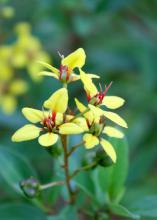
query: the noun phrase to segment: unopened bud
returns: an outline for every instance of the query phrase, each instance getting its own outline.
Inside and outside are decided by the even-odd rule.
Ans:
[[[99,150],[96,152],[96,156],[97,162],[100,166],[107,167],[113,165],[113,162],[111,158],[106,154],[104,150]]]
[[[54,157],[57,157],[61,155],[63,151],[62,148],[61,148],[57,146],[53,147],[46,148],[46,149],[49,154]]]
[[[20,182],[20,186],[25,195],[30,198],[33,198],[38,196],[40,192],[40,184],[38,180],[33,177],[28,178],[30,179],[23,180]]]
[[[94,133],[97,137],[98,136],[101,134],[103,127],[103,125],[98,123],[95,123],[94,126]]]

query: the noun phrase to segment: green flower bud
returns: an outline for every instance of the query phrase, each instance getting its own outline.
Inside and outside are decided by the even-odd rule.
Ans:
[[[62,148],[61,148],[57,146],[53,147],[50,147],[46,148],[47,151],[51,156],[56,157],[60,156],[61,155],[63,151]]]
[[[96,152],[96,156],[97,162],[98,164],[103,167],[107,167],[113,165],[113,162],[111,158],[106,154],[104,150],[99,150]]]
[[[27,197],[32,198],[37,197],[39,195],[40,191],[40,184],[38,180],[33,177],[30,177],[30,178],[26,180],[22,180],[20,183],[20,186],[23,192]]]
[[[95,154],[95,152],[91,152],[86,154],[84,159],[81,161],[81,165],[83,166],[87,166],[87,165],[91,164],[96,161]],[[95,168],[96,168],[97,164],[94,165],[96,166],[92,166],[91,169],[91,170]]]
[[[97,137],[98,136],[101,134],[103,127],[103,125],[98,123],[95,123],[94,126],[94,133]]]

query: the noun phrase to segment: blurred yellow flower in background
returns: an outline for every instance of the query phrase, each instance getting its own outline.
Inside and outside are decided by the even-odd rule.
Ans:
[[[13,51],[12,46],[6,46],[2,45],[0,48],[0,80],[10,80],[12,78],[14,71],[13,67],[12,66],[11,60],[13,53]]]
[[[42,49],[42,46],[40,42],[37,37],[34,37],[31,33],[31,27],[28,23],[22,22],[24,23],[18,23],[15,27],[15,32],[17,35],[17,40],[14,44],[13,47],[13,51],[14,55],[12,58],[13,67],[20,68],[26,67],[27,70],[33,80],[37,81],[41,80],[40,79],[37,73],[41,71],[42,69],[41,65],[40,65],[35,61],[39,60],[43,60],[45,62],[50,62],[50,58],[48,54]]]
[[[24,94],[28,89],[28,85],[24,80],[20,79],[15,79],[8,81],[4,81],[0,80],[0,107],[4,113],[8,114],[12,114],[15,110],[17,106],[17,97]]]
[[[31,27],[28,23],[22,22],[17,24],[15,27],[15,31],[17,36],[17,40],[12,43],[8,45],[4,44],[0,46],[0,107],[4,113],[8,114],[12,114],[16,109],[18,103],[17,101],[17,97],[24,94],[28,90],[28,86],[26,81],[21,77],[23,77],[20,71],[22,69],[26,69],[32,79],[38,82],[41,78],[38,76],[38,72],[42,70],[42,66],[35,61],[43,59],[46,62],[50,62],[50,58],[48,54],[43,50],[40,42],[37,37],[34,37],[31,33]],[[8,12],[11,9],[7,8]],[[18,78],[17,76],[18,73]]]
[[[15,13],[15,11],[13,7],[9,6],[4,6],[6,7],[2,7],[0,10],[0,15],[2,18],[9,19],[13,17]]]

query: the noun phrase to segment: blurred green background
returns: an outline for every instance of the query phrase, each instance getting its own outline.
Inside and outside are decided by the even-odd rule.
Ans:
[[[0,89],[0,141],[1,148],[0,153],[0,188],[1,195],[0,200],[1,204],[18,202],[16,203],[22,203],[25,199],[17,194],[10,185],[19,180],[18,172],[15,168],[21,169],[23,174],[22,178],[26,178],[30,176],[26,166],[23,168],[16,158],[17,154],[20,158],[25,158],[34,169],[37,173],[41,182],[48,182],[56,174],[53,170],[53,162],[47,152],[38,145],[37,141],[15,144],[11,142],[10,138],[14,131],[26,122],[20,111],[23,106],[33,107],[41,109],[41,105],[46,98],[50,96],[52,92],[59,88],[60,83],[54,79],[46,78],[40,81],[36,80],[30,73],[29,64],[39,58],[40,49],[47,54],[45,58],[55,66],[59,65],[59,57],[57,51],[62,54],[66,55],[80,47],[85,49],[87,57],[86,64],[83,69],[86,71],[99,74],[102,81],[108,84],[113,81],[109,94],[122,96],[126,100],[126,104],[118,113],[124,117],[128,123],[129,128],[126,132],[126,136],[129,144],[129,170],[126,182],[127,189],[121,203],[129,205],[137,199],[141,198],[145,195],[152,195],[157,194],[157,174],[156,170],[157,162],[157,136],[156,132],[157,128],[157,61],[157,1],[153,0],[80,0],[12,0],[0,0],[0,50],[5,46],[9,46],[14,45],[17,40],[17,33],[16,26],[22,22],[27,22],[31,28],[30,34],[40,43],[39,49],[37,46],[36,56],[21,66],[15,65],[11,67],[13,74],[9,79],[4,80],[6,74],[4,69],[0,67],[1,72],[0,74],[1,88],[5,81],[8,86],[13,80],[21,78],[27,84],[27,88],[25,92],[16,98],[17,103],[14,111],[8,114],[3,107],[3,98],[7,89]],[[79,81],[69,85],[71,96],[84,100],[84,93]],[[36,51],[36,41],[28,42],[31,51]],[[10,59],[14,58],[18,52],[14,49],[6,66],[10,65]],[[4,56],[0,54],[1,58],[0,65],[3,65],[3,60]],[[56,200],[55,196],[49,199],[51,202]],[[70,99],[70,105],[74,105],[74,101]],[[9,154],[16,154],[14,159]]]

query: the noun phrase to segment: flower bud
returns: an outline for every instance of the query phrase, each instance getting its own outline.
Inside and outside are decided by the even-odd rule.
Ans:
[[[46,148],[46,149],[49,154],[54,157],[57,157],[61,155],[63,151],[62,148],[61,148],[57,146],[53,147]]]
[[[96,156],[97,162],[98,164],[103,167],[107,167],[113,165],[113,162],[111,158],[106,154],[104,150],[99,150],[96,152]]]
[[[20,182],[20,186],[23,192],[27,197],[32,198],[33,198],[38,196],[40,192],[40,184],[38,180],[33,177],[28,178],[30,179],[23,180]]]
[[[87,154],[86,154],[84,159],[81,161],[81,165],[83,166],[87,166],[87,165],[91,164],[96,161],[95,154],[95,152],[91,152]],[[91,169],[91,170],[95,168],[96,168],[97,164],[94,165],[96,166],[92,166]]]
[[[103,127],[103,125],[98,123],[95,123],[94,126],[94,133],[97,137],[98,136],[101,134]]]

